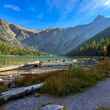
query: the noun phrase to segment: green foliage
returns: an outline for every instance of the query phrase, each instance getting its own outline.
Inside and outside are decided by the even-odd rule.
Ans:
[[[27,48],[23,48],[12,46],[7,43],[3,42],[0,42],[0,54],[8,55],[6,54],[11,55],[40,55],[40,53],[31,49]]]
[[[38,74],[28,75],[30,76],[26,75],[23,77],[19,79],[16,79],[16,86],[27,86],[39,83],[43,82],[48,78],[55,75],[60,73],[62,71],[56,71],[58,72],[54,71],[56,72],[51,72],[44,74]]]
[[[0,83],[0,92],[6,91],[8,88],[7,86],[2,84],[2,86]]]
[[[97,66],[91,69],[83,69],[78,67],[76,68],[72,68],[69,70],[65,72],[61,72],[61,73],[55,75],[48,78],[47,79],[45,82],[44,86],[41,88],[41,92],[46,93],[57,96],[64,96],[77,93],[82,91],[89,87],[93,86],[94,85],[99,81],[105,79],[110,73],[106,73],[110,70],[110,61],[108,62],[107,63],[108,59],[107,61],[100,62]],[[104,69],[102,68],[103,66],[104,68]],[[109,66],[106,66],[107,65]],[[103,69],[100,69],[101,68]]]
[[[99,51],[103,53],[103,49],[105,45],[106,47],[110,45],[110,37],[104,37],[102,38],[98,39],[100,38],[96,39],[98,38],[93,38],[89,40],[82,45],[80,46],[80,50],[81,52],[91,50],[95,50]]]

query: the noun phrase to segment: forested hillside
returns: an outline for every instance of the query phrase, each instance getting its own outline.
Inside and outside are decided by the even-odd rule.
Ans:
[[[40,55],[40,52],[36,51],[33,50],[28,48],[24,48],[12,46],[8,43],[7,43],[0,41],[0,54],[4,54],[7,55],[5,54],[10,55]]]
[[[87,41],[87,43],[83,44],[80,48],[80,52],[83,56],[83,54],[90,55],[97,55],[95,56],[99,55],[97,56],[102,55],[104,54],[104,51],[108,51],[107,54],[109,51],[108,52],[110,45],[110,37],[105,37],[107,38],[104,37],[100,39],[92,39]]]

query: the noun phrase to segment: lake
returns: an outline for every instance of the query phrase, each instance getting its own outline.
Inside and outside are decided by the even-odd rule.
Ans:
[[[71,62],[71,59],[69,58],[58,56],[52,55],[48,55],[34,56],[27,56],[29,55],[25,56],[11,55],[0,55],[0,67],[5,66],[11,65],[15,65],[19,64],[26,63],[38,60],[41,61],[46,62],[51,61],[55,61],[63,59],[66,60],[70,60]]]

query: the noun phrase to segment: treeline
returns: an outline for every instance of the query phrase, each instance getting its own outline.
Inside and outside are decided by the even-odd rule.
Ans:
[[[40,52],[27,48],[18,47],[12,46],[10,44],[3,42],[0,41],[0,54],[9,55],[40,55]]]
[[[95,53],[93,54],[99,55],[103,55],[105,50],[107,53],[107,55],[110,55],[109,50],[110,52],[110,37],[102,37],[104,38],[96,39],[91,39],[86,42],[81,46],[80,47],[80,52],[84,54],[84,53],[88,52],[90,52],[92,55],[91,51]],[[88,53],[88,54],[89,54],[90,53]]]

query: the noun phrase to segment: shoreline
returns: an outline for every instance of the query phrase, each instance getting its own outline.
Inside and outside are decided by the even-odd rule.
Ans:
[[[110,83],[110,78],[105,79],[107,80],[101,81],[99,83],[92,87],[87,89],[87,91],[84,91],[84,92],[73,95],[68,96],[60,98],[47,95],[45,95],[45,94],[38,97],[32,96],[27,97],[13,101],[10,102],[5,104],[5,105],[0,106],[0,108],[3,108],[5,110],[19,110],[20,106],[23,110],[34,110],[42,106],[42,105],[46,105],[50,103],[55,104],[59,104],[64,106],[69,110],[97,110],[95,109],[101,106],[101,105],[105,106],[110,107],[110,100],[109,102],[110,94],[110,88],[108,88]],[[96,92],[99,91],[101,92]]]
[[[12,89],[5,92],[2,92],[0,95],[0,105],[1,105],[11,100],[14,100],[22,97],[27,96],[35,92],[40,89],[43,85],[43,83],[39,83],[41,84],[31,85],[33,86],[21,87]]]

